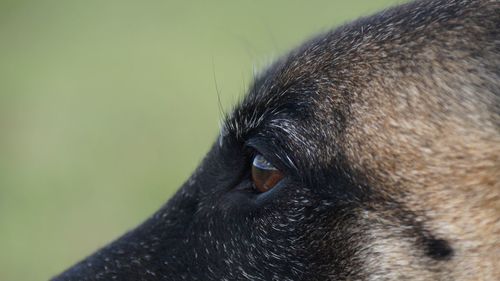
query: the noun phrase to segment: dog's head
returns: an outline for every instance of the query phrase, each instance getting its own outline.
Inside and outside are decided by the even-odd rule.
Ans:
[[[413,2],[342,27],[312,40],[273,65],[254,82],[246,97],[226,119],[219,138],[195,173],[166,205],[143,224],[53,280],[489,280],[499,279],[500,272],[497,266],[500,250],[500,3],[496,1],[456,1]]]

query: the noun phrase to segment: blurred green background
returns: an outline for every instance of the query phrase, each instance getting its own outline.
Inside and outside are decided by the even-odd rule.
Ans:
[[[369,14],[400,1],[390,0],[362,1],[162,1],[90,0],[82,1],[0,0],[0,281],[46,280],[139,223],[161,206],[183,182],[201,159],[218,133],[219,113],[216,83],[224,109],[228,110],[244,93],[255,71],[262,68],[278,56],[318,32],[327,30],[350,19]]]

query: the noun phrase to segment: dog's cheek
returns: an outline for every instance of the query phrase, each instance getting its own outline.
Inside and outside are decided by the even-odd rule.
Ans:
[[[190,247],[196,251],[196,255],[199,260],[198,264],[208,264],[212,271],[214,277],[225,277],[232,280],[247,276],[253,277],[252,279],[275,280],[304,280],[303,276],[309,271],[310,257],[306,236],[308,229],[314,225],[315,216],[313,209],[317,207],[318,202],[311,198],[307,191],[292,183],[283,186],[283,190],[277,192],[262,202],[257,199],[258,195],[248,196],[244,193],[226,194],[220,194],[219,200],[232,200],[232,202],[220,202],[215,205],[202,204],[204,207],[198,210],[197,215],[193,220],[190,241]]]
[[[451,273],[447,265],[448,259],[438,258],[428,250],[440,251],[441,254],[454,252],[445,241],[435,237],[416,222],[401,214],[402,206],[397,207],[401,210],[391,210],[380,201],[380,206],[360,206],[347,209],[338,213],[341,218],[331,221],[330,226],[331,230],[322,241],[323,245],[317,247],[324,257],[327,257],[330,262],[330,276],[336,276],[341,279],[368,280],[449,280]],[[320,233],[317,233],[315,239],[319,241]]]

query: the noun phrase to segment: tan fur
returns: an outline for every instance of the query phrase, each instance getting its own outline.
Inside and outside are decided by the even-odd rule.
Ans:
[[[348,83],[359,82],[350,93],[355,102],[352,106],[346,135],[341,143],[352,167],[369,178],[370,184],[391,194],[401,192],[400,198],[408,209],[421,215],[419,219],[426,228],[448,240],[455,251],[455,258],[442,268],[433,272],[425,269],[429,266],[419,266],[419,258],[408,255],[412,248],[397,236],[398,228],[372,230],[373,240],[367,262],[368,267],[388,270],[375,276],[391,279],[389,275],[398,279],[411,276],[412,280],[500,280],[500,148],[499,116],[487,108],[489,98],[496,94],[479,85],[499,83],[485,68],[500,64],[494,53],[495,42],[487,42],[474,38],[463,38],[463,29],[447,30],[436,24],[422,28],[421,33],[436,33],[437,41],[414,48],[406,43],[400,51],[410,55],[397,62],[391,61],[389,53],[392,42],[374,44],[368,38],[361,41],[357,50],[345,60],[352,63],[346,71],[369,79],[356,81],[349,78]],[[485,31],[476,19],[470,19],[469,27],[479,39]],[[474,51],[488,58],[488,62],[479,62],[474,59]],[[329,90],[335,93],[345,81],[341,81]],[[334,95],[332,99],[338,99],[337,103],[342,103],[344,97]],[[455,98],[457,90],[463,99]],[[346,88],[353,87],[347,83]]]
[[[445,280],[500,280],[498,262],[500,255],[500,133],[494,122],[498,116],[492,116],[482,103],[468,100],[439,100],[445,92],[460,90],[475,95],[478,89],[468,87],[473,84],[481,84],[483,79],[493,79],[481,73],[482,69],[475,69],[478,76],[471,76],[470,72],[463,71],[464,66],[475,67],[476,63],[467,59],[468,54],[456,54],[448,61],[439,61],[434,58],[434,52],[428,50],[422,55],[429,65],[418,65],[418,77],[413,74],[406,76],[382,77],[375,79],[366,86],[368,90],[360,93],[359,101],[352,110],[355,114],[348,129],[345,146],[350,162],[364,173],[370,175],[370,183],[383,189],[398,190],[405,194],[402,198],[408,208],[423,215],[421,219],[426,228],[447,239],[455,250],[456,258],[448,264],[445,273],[435,273]],[[373,242],[374,251],[384,252],[376,266],[393,266],[405,269],[405,273],[399,271],[396,273],[414,277],[419,275],[421,280],[438,279],[433,275],[412,273],[416,260],[408,259],[408,252],[402,252],[405,243],[395,239],[385,239],[383,233],[394,233],[395,229],[384,229],[380,235],[378,230],[373,233],[380,237]],[[483,96],[494,95],[481,88]],[[426,71],[426,67],[441,72],[431,73]]]

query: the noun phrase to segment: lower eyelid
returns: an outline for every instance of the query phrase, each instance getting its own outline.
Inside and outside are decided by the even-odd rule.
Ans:
[[[286,178],[283,178],[282,180],[277,183],[275,187],[265,192],[257,194],[255,198],[255,203],[258,204],[263,204],[271,200],[276,196],[277,196],[282,193],[281,192],[286,186],[287,185]]]

